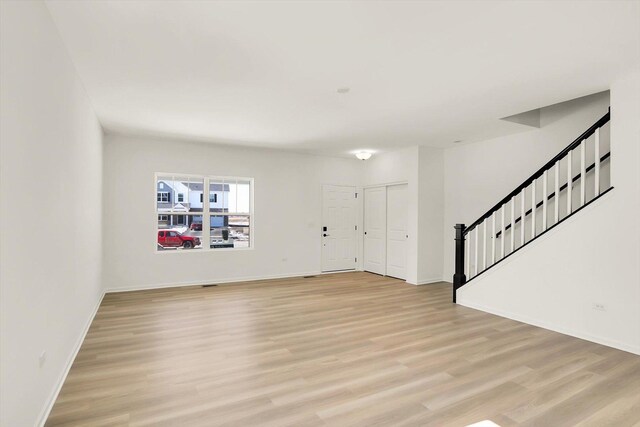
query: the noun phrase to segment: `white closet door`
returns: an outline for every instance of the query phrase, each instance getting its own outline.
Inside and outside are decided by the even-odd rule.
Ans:
[[[364,270],[382,275],[386,274],[386,187],[377,187],[364,189]]]
[[[408,236],[407,231],[408,215],[407,184],[387,186],[387,240],[386,247],[387,251],[386,260],[386,275],[401,279],[406,279],[407,240]]]

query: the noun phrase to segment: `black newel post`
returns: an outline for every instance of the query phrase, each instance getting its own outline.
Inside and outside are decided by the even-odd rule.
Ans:
[[[465,253],[465,238],[464,234],[465,228],[465,224],[456,224],[455,227],[455,273],[453,277],[453,303],[456,303],[456,290],[466,283],[466,277],[464,273]]]

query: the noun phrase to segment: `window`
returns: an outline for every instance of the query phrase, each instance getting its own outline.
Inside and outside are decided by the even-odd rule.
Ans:
[[[156,206],[157,224],[156,228],[157,232],[156,241],[158,251],[164,251],[171,250],[176,251],[202,249],[203,245],[201,226],[202,222],[203,208],[201,203],[190,203],[191,200],[197,200],[198,192],[202,193],[204,186],[204,178],[188,176],[156,175],[157,202]],[[197,226],[192,224],[200,224],[199,231]]]
[[[156,174],[157,251],[180,251],[196,249],[209,250],[244,248],[252,247],[252,227],[253,211],[252,200],[253,180],[249,178],[194,176],[185,176],[166,174]],[[208,190],[208,197],[203,196]],[[177,201],[172,204],[171,199]]]
[[[212,203],[217,203],[217,194],[210,194],[209,197],[209,202]],[[203,200],[203,194],[200,194],[200,201],[202,204]]]

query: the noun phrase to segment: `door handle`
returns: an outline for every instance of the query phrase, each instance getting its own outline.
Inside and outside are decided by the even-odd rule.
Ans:
[[[325,233],[324,235],[323,233],[323,237],[328,237],[329,235]]]

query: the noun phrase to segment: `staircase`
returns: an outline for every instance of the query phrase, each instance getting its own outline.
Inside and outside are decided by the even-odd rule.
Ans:
[[[453,301],[455,304],[457,290],[557,226],[611,190],[609,177],[610,155],[608,139],[610,112],[607,113],[543,166],[469,226],[455,224],[455,273],[453,279]]]

